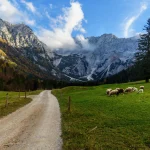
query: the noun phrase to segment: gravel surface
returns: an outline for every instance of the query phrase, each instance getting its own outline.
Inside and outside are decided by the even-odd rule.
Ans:
[[[59,106],[57,99],[52,95],[50,91],[43,91],[38,95],[33,97],[33,101],[27,105],[21,108],[15,112],[5,117],[0,120],[0,150],[61,150],[62,148],[61,129],[60,109]]]

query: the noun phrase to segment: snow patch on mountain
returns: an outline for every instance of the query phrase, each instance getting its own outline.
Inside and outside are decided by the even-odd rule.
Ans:
[[[88,42],[92,45],[94,45],[94,49],[92,51],[87,49],[85,50],[82,49],[82,44],[80,44],[80,41],[75,41],[77,42],[80,49],[72,51],[66,51],[66,53],[65,53],[65,49],[61,52],[63,53],[62,56],[60,51],[56,51],[57,55],[58,53],[62,59],[58,59],[60,60],[57,66],[61,71],[69,76],[73,76],[73,77],[78,79],[95,80],[102,79],[115,74],[133,65],[134,59],[134,55],[136,52],[138,44],[137,38],[119,38],[114,35],[110,34],[105,34],[99,37],[88,37]],[[63,54],[66,54],[68,55],[63,55]]]
[[[87,74],[87,79],[88,81],[93,80],[92,76],[96,69],[97,68],[92,68],[91,72],[88,76]]]
[[[55,59],[53,62],[53,64],[57,67],[60,63],[62,58],[58,58],[60,59]]]

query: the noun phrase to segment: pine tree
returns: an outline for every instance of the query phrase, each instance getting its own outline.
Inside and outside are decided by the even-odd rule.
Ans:
[[[143,75],[142,75],[147,83],[148,81],[149,83],[150,73],[150,17],[147,22],[147,25],[145,25],[143,30],[145,30],[145,33],[140,35],[140,38],[138,42],[138,52],[136,54],[136,60],[138,61],[136,61],[139,66],[140,63],[140,71],[142,71]]]

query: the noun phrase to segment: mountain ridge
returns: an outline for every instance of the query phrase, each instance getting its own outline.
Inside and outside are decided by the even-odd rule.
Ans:
[[[16,62],[20,66],[26,66],[27,68],[29,67],[28,65],[30,64],[30,68],[33,64],[33,68],[37,70],[42,74],[44,74],[41,76],[48,78],[59,79],[61,76],[61,74],[58,69],[54,66],[53,65],[51,61],[52,61],[53,54],[46,45],[39,40],[38,40],[37,36],[33,33],[32,29],[26,25],[22,24],[13,25],[6,22],[1,19],[0,22],[0,38],[6,41],[6,43],[1,43],[1,47],[7,47],[2,49],[8,54],[10,58]],[[54,72],[57,72],[56,76],[55,74],[54,76]],[[28,69],[27,69],[28,71],[30,70]]]
[[[98,80],[106,78],[119,72],[133,65],[134,61],[134,55],[136,51],[138,43],[137,42],[137,38],[132,37],[130,38],[119,38],[112,34],[104,34],[98,37],[94,37],[94,36],[86,38],[87,42],[92,46],[92,50],[87,49],[83,49],[82,41],[78,39],[75,41],[77,45],[78,49],[68,51],[63,49],[55,51],[53,51],[45,44],[39,40],[37,36],[36,36],[31,28],[26,25],[22,24],[13,25],[0,19],[0,37],[4,40],[11,46],[13,50],[12,50],[14,54],[11,54],[11,51],[7,51],[12,59],[19,63],[19,62],[27,64],[25,61],[21,61],[20,57],[22,57],[27,61],[29,61],[35,65],[41,73],[43,72],[49,77],[61,80],[69,80],[71,81],[76,80],[83,81],[94,80]]]
[[[85,50],[87,51],[81,49],[81,51],[70,51],[70,55],[68,51],[66,52],[69,54],[65,55],[61,54],[62,55],[61,60],[59,64],[57,64],[57,66],[61,71],[65,73],[69,76],[80,79],[91,80],[97,80],[105,78],[115,74],[133,65],[134,61],[134,54],[136,53],[137,45],[138,47],[138,42],[136,38],[118,38],[112,34],[105,34],[99,37],[90,37],[88,38],[90,43],[94,45],[95,44],[96,45],[94,50],[90,51]],[[78,62],[75,61],[78,60]],[[59,55],[59,50],[58,53]]]

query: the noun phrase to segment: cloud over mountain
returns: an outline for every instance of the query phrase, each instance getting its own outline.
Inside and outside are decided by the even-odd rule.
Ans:
[[[70,3],[70,7],[66,7],[62,9],[63,11],[63,15],[60,15],[55,18],[52,18],[46,11],[46,14],[48,18],[51,22],[51,30],[49,29],[41,28],[40,32],[38,34],[40,40],[47,44],[51,49],[57,49],[61,48],[68,49],[74,49],[76,48],[76,44],[73,38],[72,39],[72,34],[75,30],[76,31],[80,32],[82,39],[84,38],[82,33],[84,33],[86,32],[84,28],[83,29],[82,24],[84,20],[84,15],[81,4],[78,2],[73,1],[71,2]]]

